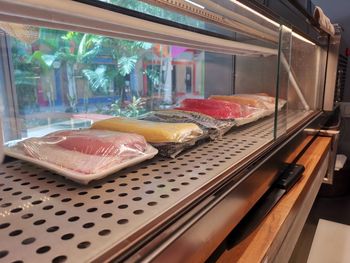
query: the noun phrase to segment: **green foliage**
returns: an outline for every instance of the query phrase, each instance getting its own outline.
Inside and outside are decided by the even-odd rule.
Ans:
[[[137,98],[133,95],[132,102],[130,103],[125,107],[123,107],[121,102],[118,100],[111,104],[107,110],[100,109],[99,113],[122,117],[137,117],[145,113],[146,112],[144,99],[140,98]]]
[[[138,56],[136,55],[129,57],[121,57],[118,61],[118,69],[119,73],[123,76],[125,76],[131,73],[133,69],[134,69],[138,59]]]
[[[69,86],[62,90],[69,90],[69,94],[64,94],[73,109],[76,105],[77,97],[74,83],[76,76],[83,76],[91,92],[84,92],[84,99],[91,95],[110,95],[113,91],[117,96],[123,93],[121,89],[125,89],[125,81],[129,75],[133,73],[138,62],[144,58],[153,59],[154,55],[148,52],[152,47],[151,43],[139,41],[133,41],[84,33],[40,28],[39,39],[33,46],[29,46],[19,41],[12,39],[15,43],[12,47],[13,60],[15,72],[15,80],[18,91],[18,98],[26,98],[28,104],[37,104],[36,92],[37,84],[36,79],[41,78],[45,95],[52,102],[55,94],[54,89],[53,70],[57,67],[67,70],[67,80],[61,84]],[[200,21],[180,14],[136,0],[104,0],[104,1],[144,13],[199,27],[203,26]],[[144,104],[141,99],[135,97],[130,104],[120,106],[121,102],[112,103],[108,110],[114,115],[137,116],[139,112],[144,110]],[[160,89],[162,82],[162,71],[157,67],[143,71],[152,84],[152,88]],[[32,90],[28,99],[25,93],[28,88]]]
[[[34,64],[37,64],[41,69],[41,73],[48,74],[49,72],[52,68],[54,62],[57,58],[57,54],[53,55],[45,54],[41,51],[35,51],[30,57],[30,62]]]
[[[83,75],[86,77],[90,84],[90,88],[95,92],[99,89],[102,89],[107,95],[109,84],[110,86],[110,80],[106,73],[107,67],[103,65],[99,65],[95,70],[85,69],[82,70]]]

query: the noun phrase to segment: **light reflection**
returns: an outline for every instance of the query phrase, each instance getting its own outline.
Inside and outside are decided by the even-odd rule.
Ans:
[[[29,200],[28,202],[21,204],[23,205],[18,206],[15,208],[10,209],[0,212],[0,216],[3,218],[5,218],[14,214],[14,213],[11,212],[13,209],[20,208],[22,209],[21,212],[29,209],[33,207],[34,206]],[[45,196],[39,199],[43,202],[51,201],[50,200],[51,198],[47,196]]]
[[[205,7],[193,1],[189,0],[185,0],[185,2],[187,2],[193,5],[202,9],[205,9]]]
[[[258,16],[268,22],[277,27],[280,27],[280,24],[265,16],[251,8],[247,6],[236,0],[232,0],[230,1],[237,5]],[[312,45],[314,45],[316,44],[309,40],[295,32],[292,32],[292,36],[293,36],[303,41]],[[292,29],[286,26],[285,26],[288,30],[292,31]]]

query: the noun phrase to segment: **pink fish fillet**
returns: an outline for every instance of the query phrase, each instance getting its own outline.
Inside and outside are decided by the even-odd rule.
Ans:
[[[41,138],[29,138],[19,143],[19,145],[25,153],[25,154],[34,158],[54,164],[62,168],[70,169],[79,172],[89,174],[93,174],[98,172],[112,164],[114,165],[144,154],[147,148],[147,143],[143,137],[135,134],[100,130],[78,130],[76,131],[60,131],[49,134]]]
[[[147,143],[143,137],[137,134],[100,130],[77,130],[75,131],[60,131],[49,134],[44,137],[43,140],[56,141],[57,145],[66,149],[92,155],[109,156],[122,155],[129,154],[133,152],[144,152],[147,147]]]
[[[56,145],[44,144],[39,145],[34,142],[33,143],[35,146],[30,147],[30,142],[23,149],[26,154],[34,158],[54,164],[61,168],[64,168],[87,174],[93,174],[98,172],[112,164],[117,164],[122,162],[124,158],[102,156],[94,155],[90,155],[74,151],[67,150],[63,148]]]

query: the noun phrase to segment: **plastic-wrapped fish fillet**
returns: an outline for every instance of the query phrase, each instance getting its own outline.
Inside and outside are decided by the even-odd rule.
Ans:
[[[85,129],[86,130],[71,130],[54,132],[39,138],[29,138],[17,143],[15,146],[7,148],[5,152],[11,156],[33,162],[55,171],[74,180],[85,183],[102,177],[126,167],[144,160],[151,158],[157,154],[157,150],[150,146],[142,136],[135,134],[110,131]]]
[[[203,130],[194,123],[176,123],[158,122],[126,118],[116,117],[110,119],[99,121],[92,125],[92,129],[101,129],[135,133],[144,136],[146,140],[159,150],[159,153],[164,156],[174,157],[185,149],[191,147],[199,140],[203,138]]]
[[[139,119],[150,121],[158,122],[179,123],[194,123],[198,125],[203,131],[205,135],[209,136],[212,140],[222,136],[224,134],[234,126],[235,122],[230,120],[226,121],[218,120],[214,118],[204,114],[196,112],[177,110],[162,110],[158,111],[153,111],[146,114]]]
[[[241,105],[237,103],[226,101],[221,100],[199,99],[185,99],[180,103],[180,107],[176,108],[177,110],[191,111],[200,113],[205,114],[217,119],[222,120],[230,120],[247,116],[251,113],[249,108]]]

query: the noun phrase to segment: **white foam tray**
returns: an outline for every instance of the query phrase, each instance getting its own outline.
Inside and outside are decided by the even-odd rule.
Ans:
[[[122,169],[152,158],[158,153],[158,150],[153,147],[149,145],[143,155],[128,160],[121,163],[111,164],[97,173],[91,174],[80,173],[80,172],[65,168],[59,166],[42,160],[36,159],[26,155],[22,150],[15,146],[11,147],[5,147],[4,151],[6,155],[35,164],[50,170],[67,178],[76,182],[83,184],[87,184],[93,180],[97,180],[107,176],[118,171]]]

